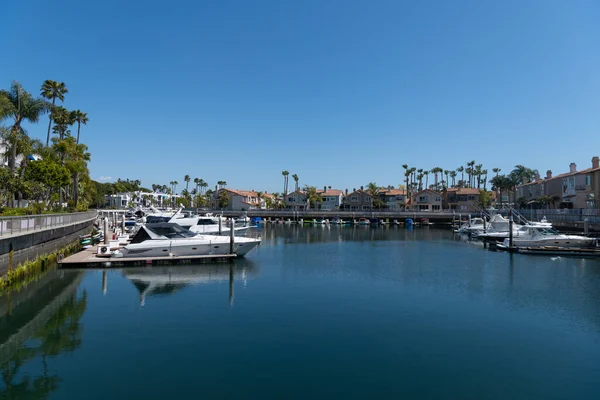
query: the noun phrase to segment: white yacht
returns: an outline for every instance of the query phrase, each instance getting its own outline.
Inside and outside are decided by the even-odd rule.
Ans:
[[[141,227],[128,245],[113,254],[112,257],[123,257],[127,258],[138,257],[164,257],[168,256],[181,257],[201,255],[222,255],[230,253],[230,238],[226,236],[208,235],[199,235],[173,223],[159,223],[155,224],[147,224]],[[238,256],[243,256],[260,243],[260,239],[241,237],[234,237],[234,253]]]
[[[455,231],[456,233],[460,233],[469,234],[481,231],[485,230],[484,229],[484,222],[483,218],[475,217],[476,218],[471,218],[471,220],[464,223],[457,229]]]
[[[230,231],[230,224],[223,220],[221,222],[221,229],[219,230],[219,217],[214,217],[210,215],[198,217],[196,223],[188,228],[192,232],[200,234],[210,234],[212,235],[219,234],[219,232],[224,235],[229,235]],[[243,225],[241,226],[234,226],[234,231],[237,233],[244,233],[253,226],[247,225]]]
[[[518,247],[543,247],[548,246],[552,247],[573,248],[591,248],[596,246],[596,239],[588,237],[576,235],[571,235],[561,234],[554,229],[542,226],[528,224],[521,227],[513,236],[513,246]],[[509,246],[509,240],[508,238],[503,241],[504,246]]]

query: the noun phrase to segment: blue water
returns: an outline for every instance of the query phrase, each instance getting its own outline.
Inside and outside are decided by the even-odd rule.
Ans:
[[[310,227],[268,226],[255,231],[265,239],[262,245],[234,264],[161,267],[103,271],[60,271],[50,274],[24,291],[0,298],[0,363],[2,370],[0,398],[95,399],[232,398],[376,398],[505,399],[600,399],[600,264],[598,260],[517,255],[488,251],[479,244],[466,242],[446,230],[428,228]]]

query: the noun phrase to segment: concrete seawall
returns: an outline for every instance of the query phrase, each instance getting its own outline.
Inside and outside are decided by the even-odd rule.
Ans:
[[[21,234],[4,237],[0,237],[0,276],[5,275],[8,269],[9,257],[9,252],[13,250],[13,267],[27,260],[34,260],[36,256],[53,252],[77,240],[82,235],[90,233],[94,219],[75,223],[68,225],[21,233]]]

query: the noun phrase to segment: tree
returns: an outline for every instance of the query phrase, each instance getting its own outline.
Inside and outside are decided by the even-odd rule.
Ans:
[[[227,207],[229,203],[229,198],[226,191],[224,190],[223,190],[219,193],[218,202],[218,207],[221,209],[223,209]]]
[[[61,106],[54,108],[52,114],[52,120],[55,124],[53,128],[53,133],[59,135],[60,140],[63,140],[66,136],[70,135],[69,126],[75,122],[72,112]]]
[[[473,187],[474,186],[472,180],[473,182],[473,174],[474,170],[475,160],[471,160],[473,161],[468,162],[466,172],[468,173],[469,187]]]
[[[317,203],[321,203],[322,202],[322,198],[321,194],[317,191],[316,187],[312,186],[305,186],[303,189],[306,195],[307,201],[307,209],[313,208],[317,208]]]
[[[286,197],[288,192],[288,179],[289,173],[287,170],[283,170],[285,171],[282,171],[282,175],[284,179],[284,197]]]
[[[26,134],[21,126],[22,122],[27,121],[31,123],[37,123],[40,116],[48,110],[48,103],[41,99],[36,99],[29,93],[24,90],[20,83],[15,81],[13,82],[9,91],[4,90],[0,91],[0,97],[3,97],[4,118],[12,118],[13,123],[8,132],[7,142],[11,148],[9,162],[9,168],[13,176],[16,172],[16,163],[18,146],[18,142],[21,141]],[[14,195],[11,201],[12,206],[14,203]]]
[[[186,174],[184,178],[185,183],[186,181],[186,186],[185,190],[188,191],[189,187],[189,183],[191,179],[189,175]]]
[[[461,166],[456,169],[457,173],[461,173],[461,186],[465,187],[464,186],[464,170],[465,170],[463,166]]]
[[[293,174],[292,176],[295,182],[295,191],[298,191],[299,187],[298,184],[299,186],[298,181],[299,183],[299,178],[297,174]]]
[[[46,99],[52,100],[51,111],[49,122],[46,144],[46,148],[49,146],[50,138],[50,132],[52,121],[52,116],[55,106],[55,102],[57,98],[63,102],[64,102],[64,95],[68,93],[68,90],[64,82],[58,82],[51,80],[47,80],[42,84],[41,91],[41,96]]]
[[[72,111],[72,120],[76,122],[78,126],[76,143],[79,144],[80,134],[80,128],[81,124],[86,125],[89,120],[87,116],[87,113],[84,113],[78,109],[79,110]]]
[[[497,168],[493,168],[492,170],[496,175],[497,177],[498,175],[501,170],[502,169],[495,167]]]
[[[456,175],[457,177],[457,172],[453,170],[452,172],[451,170],[449,174],[452,179],[452,186],[453,188],[456,184],[455,181]]]

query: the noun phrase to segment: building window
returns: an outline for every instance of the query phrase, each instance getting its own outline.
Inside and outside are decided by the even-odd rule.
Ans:
[[[420,196],[419,199],[420,202],[426,202],[427,200],[427,196]]]
[[[437,196],[435,200],[436,201],[441,201],[441,197]]]
[[[432,210],[437,211],[435,210],[439,211],[441,208],[441,206],[439,205],[432,205]]]
[[[586,178],[586,186],[591,186],[591,176],[587,175],[585,178]]]
[[[352,196],[351,199],[351,201],[356,202],[358,201],[358,196]]]

